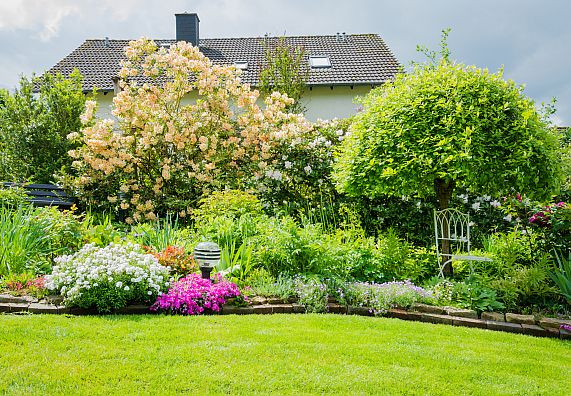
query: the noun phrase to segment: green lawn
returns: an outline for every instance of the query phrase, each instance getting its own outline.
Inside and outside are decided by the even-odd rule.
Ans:
[[[183,392],[195,394],[216,393],[246,394],[253,393],[302,394],[326,393],[343,394],[529,394],[567,394],[571,388],[571,343],[558,340],[440,325],[402,321],[394,319],[333,315],[211,316],[203,317],[125,316],[86,317],[42,316],[6,316],[0,316],[0,394],[26,395],[31,394],[172,394]]]

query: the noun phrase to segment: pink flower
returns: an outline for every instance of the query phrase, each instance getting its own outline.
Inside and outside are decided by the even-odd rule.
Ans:
[[[516,198],[520,203],[522,200],[522,198],[520,193],[518,193],[516,194]]]
[[[159,296],[151,308],[151,310],[158,311],[166,311],[172,313],[179,313],[185,315],[195,315],[200,314],[206,311],[219,312],[221,308],[226,302],[227,299],[239,296],[240,292],[236,284],[224,280],[221,276],[215,277],[214,281],[207,279],[202,279],[199,274],[194,273],[185,277],[174,283],[167,293]]]

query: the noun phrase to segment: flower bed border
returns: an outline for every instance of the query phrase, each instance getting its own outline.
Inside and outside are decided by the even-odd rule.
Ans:
[[[482,318],[478,318],[475,311],[446,307],[433,306],[422,304],[415,304],[409,309],[389,309],[385,317],[407,320],[466,327],[474,327],[484,329],[522,334],[540,337],[560,338],[566,340],[571,340],[571,331],[561,328],[562,324],[571,325],[571,321],[551,318],[541,318],[531,323],[532,315],[525,315],[493,313],[483,313]],[[27,297],[18,297],[6,294],[0,294],[0,314],[53,314],[76,315],[98,315],[94,309],[72,308]],[[302,305],[294,303],[284,303],[278,298],[258,298],[253,301],[253,305],[246,306],[224,305],[220,314],[224,315],[271,314],[292,314],[305,313],[305,309]],[[331,301],[327,305],[327,313],[367,316],[374,316],[371,309],[364,307],[345,306]],[[130,305],[116,312],[116,314],[153,314],[148,305]]]

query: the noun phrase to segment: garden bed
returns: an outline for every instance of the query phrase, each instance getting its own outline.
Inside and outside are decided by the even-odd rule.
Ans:
[[[451,307],[434,306],[425,304],[413,304],[409,309],[401,308],[389,309],[384,316],[405,320],[484,329],[530,335],[540,337],[552,337],[571,340],[571,320],[506,313],[484,312],[479,318],[476,311]],[[23,314],[23,313],[38,314],[97,315],[97,311],[93,309],[85,309],[60,305],[61,298],[51,298],[39,300],[28,296],[19,297],[6,294],[0,294],[0,313]],[[291,300],[286,302],[278,298],[253,297],[248,306],[238,306],[231,304],[225,304],[219,314],[226,315],[279,314],[297,314],[306,312],[305,307]],[[331,298],[327,305],[327,313],[367,316],[374,316],[373,310],[367,307],[358,307],[341,305]],[[146,305],[130,305],[117,311],[116,314],[152,314],[151,307]]]

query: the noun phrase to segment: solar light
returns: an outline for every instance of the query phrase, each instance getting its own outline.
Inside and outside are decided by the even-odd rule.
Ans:
[[[221,251],[219,247],[216,243],[212,242],[201,242],[195,247],[194,252],[194,258],[198,263],[201,270],[203,279],[210,279],[210,274],[213,268],[219,263],[221,255]]]

